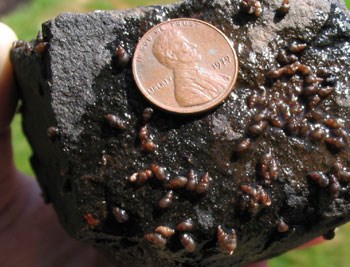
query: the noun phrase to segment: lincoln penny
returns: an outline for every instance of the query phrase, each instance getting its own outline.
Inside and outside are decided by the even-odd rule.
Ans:
[[[157,25],[151,29],[142,37],[137,46],[133,59],[133,72],[136,83],[144,96],[155,105],[165,110],[176,113],[185,114],[199,113],[212,109],[224,101],[229,95],[233,88],[237,78],[238,66],[237,58],[231,41],[220,30],[205,22],[196,19],[182,18],[168,21]]]

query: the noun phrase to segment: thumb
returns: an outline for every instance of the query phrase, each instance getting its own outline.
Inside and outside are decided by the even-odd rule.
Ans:
[[[13,89],[13,74],[12,67],[10,63],[9,51],[10,51],[12,44],[17,38],[15,34],[6,24],[0,23],[0,86],[0,135],[1,135],[8,130],[10,122],[13,116],[17,100],[15,96],[15,92]]]
[[[17,101],[16,95],[13,86],[13,73],[9,58],[9,53],[13,41],[17,39],[15,34],[9,27],[2,23],[0,23],[0,196],[2,201],[0,203],[0,210],[4,204],[4,200],[11,194],[11,189],[14,183],[13,179],[15,171],[13,162],[11,142],[10,123],[14,113]]]

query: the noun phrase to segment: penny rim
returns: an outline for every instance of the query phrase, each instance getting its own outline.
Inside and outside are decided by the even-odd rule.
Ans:
[[[137,45],[135,51],[133,58],[132,68],[135,81],[139,89],[145,98],[156,106],[166,111],[179,114],[195,114],[205,112],[215,108],[225,100],[231,93],[237,80],[238,72],[238,59],[234,48],[232,42],[223,32],[214,26],[206,22],[197,19],[189,18],[178,18],[158,24],[146,32]],[[153,96],[147,91],[147,87],[142,79],[142,71],[140,68],[138,60],[140,58],[140,54],[147,48],[143,49],[147,43],[151,44],[155,40],[149,35],[158,31],[160,32],[163,27],[173,23],[179,23],[177,22],[190,23],[188,22],[194,23],[197,25],[203,25],[207,27],[204,31],[204,39],[206,37],[206,33],[210,34],[208,29],[215,32],[221,39],[217,41],[221,43],[224,39],[224,46],[225,44],[224,52],[230,52],[230,56],[232,56],[232,72],[229,71],[230,81],[226,89],[219,93],[214,99],[203,104],[195,105],[188,107],[184,107],[167,104]],[[200,42],[205,42],[203,38]],[[152,69],[157,72],[157,68]],[[152,68],[152,66],[148,67]]]

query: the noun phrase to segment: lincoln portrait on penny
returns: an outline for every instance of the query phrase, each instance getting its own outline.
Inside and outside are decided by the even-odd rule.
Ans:
[[[230,80],[228,76],[206,69],[200,66],[202,58],[201,54],[197,51],[197,45],[191,42],[186,38],[181,30],[177,29],[172,29],[162,33],[155,41],[153,45],[153,54],[161,64],[173,70],[175,94],[175,99],[179,106],[184,107],[189,107],[204,104],[213,100],[223,91],[229,86]]]

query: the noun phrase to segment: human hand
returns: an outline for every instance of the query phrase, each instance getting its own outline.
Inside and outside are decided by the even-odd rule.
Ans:
[[[0,249],[1,253],[0,266],[7,267],[23,266],[30,267],[55,267],[104,266],[110,266],[107,262],[93,247],[74,240],[66,234],[59,223],[52,206],[44,204],[38,184],[32,177],[25,176],[15,169],[12,152],[10,124],[14,114],[17,103],[13,82],[13,74],[9,59],[9,52],[12,42],[16,39],[16,35],[5,25],[0,22],[0,138]]]

